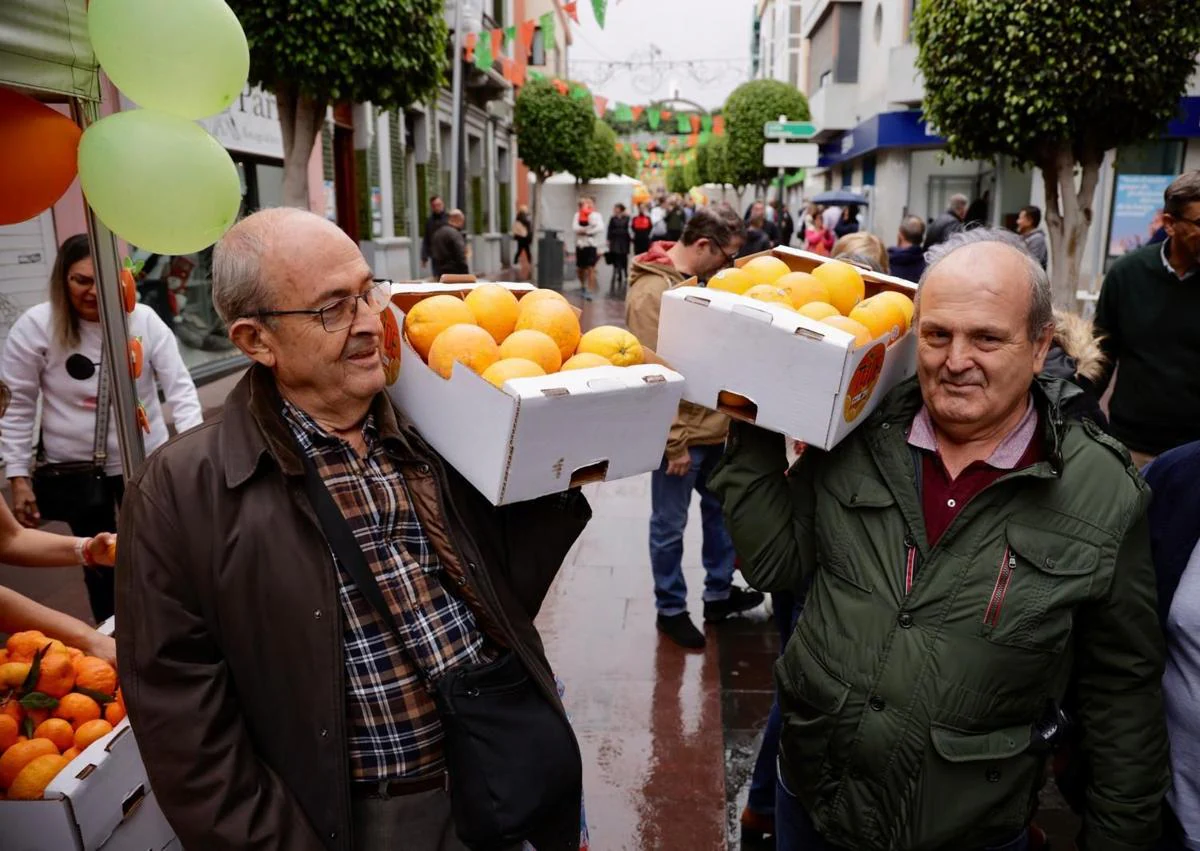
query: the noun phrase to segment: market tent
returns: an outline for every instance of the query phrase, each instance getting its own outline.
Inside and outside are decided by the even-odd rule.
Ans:
[[[85,0],[3,0],[0,4],[0,85],[40,94],[44,100],[58,100],[70,97],[91,101],[100,100],[98,66],[88,36]]]

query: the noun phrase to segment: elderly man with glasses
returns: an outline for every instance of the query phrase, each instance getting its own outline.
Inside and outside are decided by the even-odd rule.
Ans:
[[[490,778],[454,774],[440,686],[453,673],[515,658],[528,689],[554,722],[565,716],[533,619],[561,562],[591,514],[578,491],[501,508],[492,507],[433,452],[385,395],[381,317],[390,296],[387,282],[375,281],[356,244],[333,224],[305,211],[272,208],[239,222],[216,246],[213,262],[214,301],[235,344],[254,362],[216,419],[178,438],[151,458],[129,485],[121,518],[118,606],[120,673],[128,711],[162,808],[186,847],[210,849],[463,849],[459,812],[472,790],[486,788]],[[579,848],[581,787],[567,782],[538,804],[524,834],[496,847],[517,847],[526,839],[541,851]],[[578,770],[578,750],[563,719],[570,760]]]

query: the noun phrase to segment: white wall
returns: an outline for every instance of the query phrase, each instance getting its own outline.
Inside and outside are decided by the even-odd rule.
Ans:
[[[903,149],[877,151],[876,180],[871,215],[872,231],[884,241],[885,245],[893,245],[907,203],[910,168],[910,151]]]
[[[888,79],[890,49],[903,44],[904,32],[905,4],[896,0],[865,0],[862,4],[857,108],[859,122],[888,109],[886,94]],[[876,40],[874,23],[877,9],[882,11],[880,39]]]
[[[974,178],[982,171],[981,164],[975,161],[963,160],[946,155],[940,150],[914,150],[910,152],[910,179],[908,197],[908,209],[911,214],[927,218],[936,218],[943,210],[930,210],[928,201],[929,187],[929,178],[936,176],[960,176]]]

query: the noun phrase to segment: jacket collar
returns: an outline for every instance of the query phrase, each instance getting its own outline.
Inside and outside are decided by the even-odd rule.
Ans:
[[[1046,455],[1056,475],[1060,475],[1063,467],[1062,447],[1065,431],[1064,405],[1075,397],[1083,395],[1083,391],[1072,383],[1061,379],[1038,376],[1030,389],[1039,414]],[[868,421],[868,428],[877,429],[883,422],[898,426],[901,434],[909,426],[924,403],[916,376],[896,385]]]
[[[252,366],[226,399],[221,430],[226,484],[231,489],[239,487],[254,475],[265,458],[270,458],[286,476],[301,476],[304,469],[298,448],[282,415],[283,402],[273,376],[267,368],[257,364]],[[373,401],[371,408],[381,439],[392,454],[412,456],[414,445],[418,439],[414,427],[399,415],[385,393],[380,392]]]

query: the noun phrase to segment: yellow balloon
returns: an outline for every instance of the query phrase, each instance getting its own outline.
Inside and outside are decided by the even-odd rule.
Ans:
[[[143,109],[121,112],[104,118],[85,130],[79,146],[79,176],[85,197],[102,222],[119,236],[148,252],[172,255],[193,253],[214,243],[235,221],[241,204],[241,186],[237,170],[225,149],[201,127],[185,118]]]

